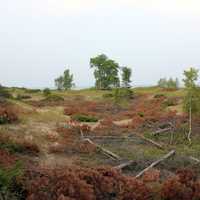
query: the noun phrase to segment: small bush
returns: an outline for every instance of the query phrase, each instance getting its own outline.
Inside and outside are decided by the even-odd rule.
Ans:
[[[33,98],[29,95],[27,95],[17,94],[16,99],[17,100],[29,99]]]
[[[0,199],[7,200],[13,200],[22,199],[22,193],[23,190],[20,184],[17,184],[17,183],[16,179],[20,176],[22,175],[21,163],[17,161],[15,157],[14,156],[9,154],[8,152],[0,150]]]
[[[105,93],[107,94],[103,94],[103,98],[112,98],[114,95],[111,93]]]
[[[169,98],[167,99],[163,102],[163,103],[165,107],[174,106],[175,106],[179,103],[178,102],[176,98]]]
[[[72,116],[72,119],[80,122],[98,122],[98,119],[97,118],[93,116],[89,116],[81,114],[76,114]]]
[[[8,151],[8,152],[13,154],[16,153],[22,153],[27,154],[38,155],[39,151],[40,152],[39,148],[36,144],[28,142],[29,141],[24,141],[16,142],[18,141],[13,141],[8,137],[4,137],[6,136],[1,135],[0,140],[0,149]]]
[[[199,182],[196,180],[197,176],[190,170],[186,169],[182,169],[177,171],[177,175],[166,180],[163,185],[161,191],[162,199],[167,200],[172,200],[170,199],[179,200],[187,200],[192,199],[196,200],[200,198],[200,191]]]
[[[3,108],[1,106],[0,111],[0,124],[3,124],[10,123],[14,122],[18,120],[18,118],[14,111],[10,108],[6,107],[8,108],[4,107],[6,108]]]
[[[67,107],[64,109],[64,113],[65,115],[69,115],[70,116],[75,114],[78,113],[80,109],[78,109],[78,108],[74,106],[69,106],[71,107]]]
[[[163,94],[158,94],[154,95],[154,98],[158,98],[167,97]]]
[[[134,94],[132,90],[128,88],[118,88],[114,90],[114,94],[113,95],[115,99],[132,99]]]
[[[4,88],[4,87],[0,85],[0,97],[3,98],[12,98],[12,96],[7,89]]]
[[[53,94],[55,95],[52,94],[50,95],[49,95],[43,100],[46,101],[50,102],[54,101],[52,102],[59,101],[64,101],[64,98],[61,96],[57,95]]]
[[[27,89],[26,87],[25,92],[28,93],[38,93],[42,91],[39,89]]]
[[[45,88],[43,91],[43,95],[46,96],[50,95],[51,94],[51,90],[49,88]]]

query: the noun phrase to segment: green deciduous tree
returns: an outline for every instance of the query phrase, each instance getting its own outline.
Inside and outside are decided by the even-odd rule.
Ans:
[[[122,69],[122,86],[127,88],[130,87],[131,79],[130,81],[132,73],[132,72],[131,68],[125,67],[120,68]]]
[[[56,86],[58,90],[63,90],[63,89],[67,90],[70,89],[74,86],[73,79],[73,74],[70,74],[70,70],[68,68],[66,71],[65,69],[63,76],[61,76],[56,79],[55,80],[55,86]]]
[[[115,88],[120,86],[120,81],[118,75],[119,68],[119,64],[117,63],[113,60],[109,59],[106,55],[102,54],[90,59],[90,67],[93,68],[94,68],[94,76],[96,80],[96,81],[95,85],[97,89],[106,89]]]
[[[186,112],[189,112],[191,106],[192,112],[193,113],[200,113],[200,89],[197,84],[198,76],[198,70],[194,68],[190,68],[189,70],[185,70],[184,73],[185,79],[184,77],[183,81],[185,85],[186,91],[187,92],[185,97],[184,104],[184,108]]]
[[[161,78],[158,82],[158,86],[162,88],[175,89],[177,89],[179,86],[179,82],[178,78],[174,79],[173,78],[169,78],[168,80],[165,78]]]
[[[55,85],[58,90],[62,90],[63,88],[63,77],[61,76],[56,79],[55,80]]]
[[[63,80],[63,86],[65,90],[71,89],[74,85],[73,80],[73,74],[70,74],[70,73],[69,69],[68,69],[64,71]]]
[[[198,70],[194,68],[190,68],[189,70],[185,70],[184,73],[185,78],[183,80],[186,90],[186,95],[184,101],[184,107],[185,111],[189,113],[189,131],[187,136],[188,138],[189,143],[191,144],[192,125],[192,115],[195,114],[200,114],[200,89],[197,85],[196,82],[198,79]]]

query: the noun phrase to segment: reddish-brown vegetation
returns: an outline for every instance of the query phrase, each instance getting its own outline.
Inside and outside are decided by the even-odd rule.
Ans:
[[[198,180],[197,179],[196,175],[190,170],[187,169],[177,170],[177,175],[165,181],[162,187],[162,191],[161,192],[162,198],[167,200],[168,199],[173,200],[171,199],[178,200],[196,200],[200,199],[200,181]]]
[[[0,168],[2,167],[4,168],[8,168],[14,165],[17,159],[15,156],[11,155],[8,151],[0,149]]]
[[[140,181],[134,178],[128,177],[122,175],[118,172],[113,170],[104,168],[98,169],[93,169],[65,168],[67,169],[47,170],[31,170],[27,171],[26,176],[27,177],[23,183],[27,191],[28,196],[27,197],[28,200],[33,200],[37,199],[47,200],[51,199],[52,200],[64,199],[73,200],[108,200],[113,199],[124,200],[128,199],[141,200],[145,200],[150,199],[151,194],[147,187]]]
[[[0,124],[3,124],[15,122],[19,119],[18,118],[15,112],[12,108],[13,107],[5,106],[4,107],[0,105]]]

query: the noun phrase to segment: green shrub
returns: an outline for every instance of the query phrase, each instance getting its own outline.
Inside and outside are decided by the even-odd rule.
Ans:
[[[46,101],[64,101],[64,98],[61,96],[53,94],[49,95],[43,100]]]
[[[0,107],[0,124],[3,124],[15,122],[18,120],[18,115],[17,117],[16,113],[12,108],[8,107]]]
[[[22,196],[23,191],[22,187],[17,184],[16,179],[18,177],[22,175],[22,167],[20,162],[18,162],[11,168],[5,168],[1,166],[0,167],[0,199],[7,200],[18,200],[22,199],[23,194]]]
[[[29,95],[27,95],[17,94],[16,98],[14,99],[18,100],[29,99],[32,97]]]
[[[43,91],[43,95],[46,96],[50,95],[51,94],[51,90],[49,88],[45,88]]]
[[[111,93],[105,93],[107,94],[103,94],[103,98],[112,98],[114,95]]]
[[[163,103],[165,107],[174,106],[178,105],[178,102],[176,98],[170,98],[166,99]]]
[[[114,101],[115,103],[119,103],[124,100],[128,100],[133,99],[134,95],[133,91],[131,89],[127,88],[116,88],[113,93]]]
[[[154,98],[158,98],[167,97],[163,94],[156,94],[155,93]]]
[[[0,85],[0,98],[12,98],[12,96],[7,89]]]
[[[72,116],[72,119],[80,122],[98,122],[98,119],[97,118],[93,116],[89,116],[81,114],[76,114]]]
[[[140,117],[144,117],[144,113],[142,112],[138,112],[138,114]]]
[[[28,93],[38,93],[42,91],[39,89],[27,89],[26,87],[25,92]]]
[[[10,139],[10,138],[3,135],[0,135],[0,149],[4,150],[12,154],[19,153],[25,154],[38,155],[39,151],[40,152],[39,148],[37,144],[25,141],[23,141],[17,142]]]

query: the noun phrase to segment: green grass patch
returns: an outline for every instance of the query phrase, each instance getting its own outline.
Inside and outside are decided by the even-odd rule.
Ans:
[[[72,116],[72,119],[80,122],[98,122],[98,118],[94,117],[95,116],[91,116],[80,114],[76,114]]]

